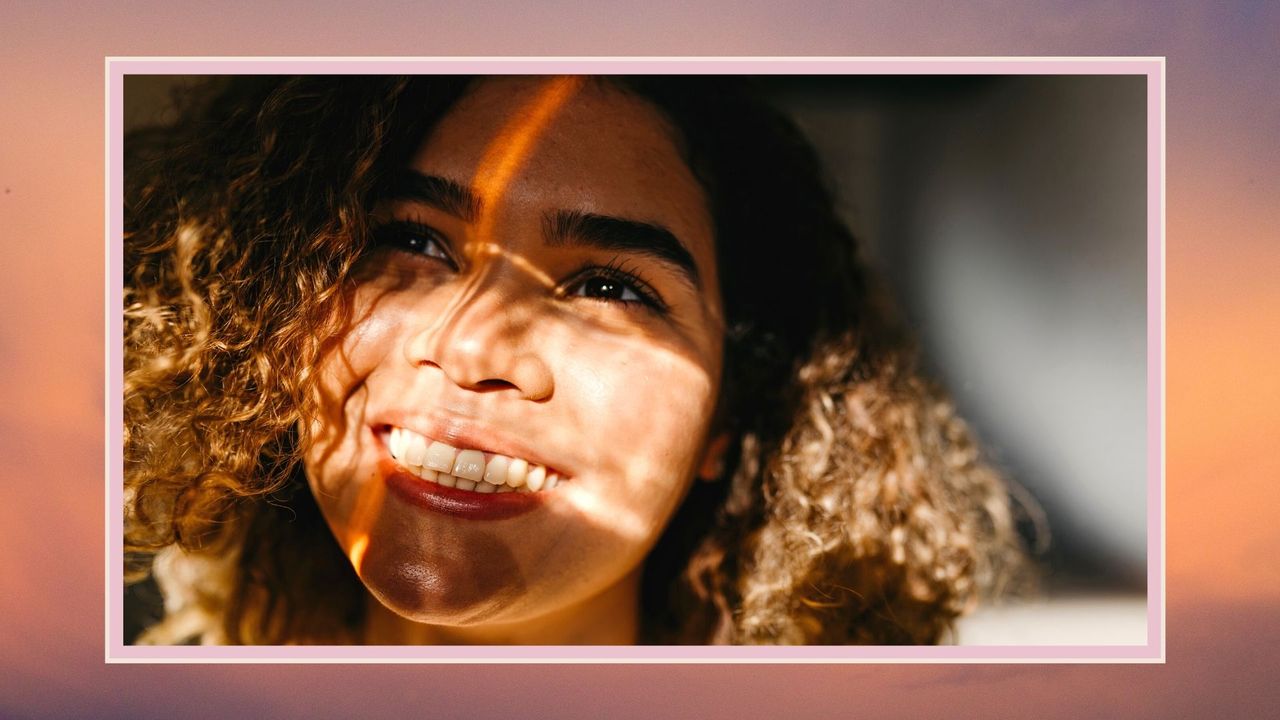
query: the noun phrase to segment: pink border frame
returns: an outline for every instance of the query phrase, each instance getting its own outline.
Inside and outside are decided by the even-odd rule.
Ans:
[[[1165,58],[919,58],[106,58],[106,366],[107,370],[105,546],[105,660],[109,663],[346,662],[555,663],[797,663],[1109,662],[1162,663],[1165,659],[1165,311]],[[1095,645],[783,647],[664,646],[392,647],[379,646],[161,647],[123,645],[122,510],[123,505],[122,420],[123,345],[121,308],[123,273],[123,79],[129,74],[269,74],[611,74],[980,75],[1144,75],[1147,79],[1147,643],[1142,645]]]

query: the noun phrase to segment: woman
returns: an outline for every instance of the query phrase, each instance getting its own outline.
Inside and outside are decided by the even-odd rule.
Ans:
[[[813,153],[791,125],[755,98],[747,81],[701,78],[303,78],[241,78],[207,93],[174,128],[131,138],[126,166],[126,549],[134,577],[152,571],[166,596],[166,616],[142,641],[254,643],[932,643],[983,593],[998,592],[1021,560],[1004,489],[943,397],[917,376],[910,352],[836,218]]]

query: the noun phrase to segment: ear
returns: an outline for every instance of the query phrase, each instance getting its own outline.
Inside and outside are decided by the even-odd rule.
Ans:
[[[697,475],[699,479],[709,482],[713,482],[719,479],[723,472],[725,465],[725,455],[729,448],[731,437],[728,432],[722,432],[712,438],[705,449]]]

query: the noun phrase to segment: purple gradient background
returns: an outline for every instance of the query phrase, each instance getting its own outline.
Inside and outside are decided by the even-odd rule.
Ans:
[[[1271,517],[1280,505],[1280,462],[1273,450],[1280,419],[1280,376],[1269,359],[1280,352],[1279,205],[1280,135],[1280,4],[1160,2],[1116,6],[1103,2],[969,3],[964,10],[917,2],[704,3],[694,10],[677,3],[511,4],[475,1],[447,4],[387,2],[377,12],[324,3],[225,2],[205,9],[179,3],[118,3],[114,12],[61,1],[5,7],[0,23],[0,231],[0,364],[5,402],[0,413],[3,478],[0,608],[0,717],[52,716],[137,717],[489,715],[663,717],[696,707],[704,717],[783,715],[1129,717],[1261,716],[1280,703],[1274,668],[1280,660],[1280,526]],[[285,55],[1162,55],[1168,57],[1167,423],[1168,665],[742,666],[110,666],[103,664],[103,299],[104,55]]]

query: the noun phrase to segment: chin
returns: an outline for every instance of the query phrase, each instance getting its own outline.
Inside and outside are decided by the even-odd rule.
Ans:
[[[508,613],[518,599],[526,595],[527,589],[514,557],[503,542],[481,536],[471,540],[467,549],[431,544],[409,548],[390,542],[371,541],[360,575],[363,582],[376,599],[393,612],[406,619],[426,624],[455,626],[502,620],[499,615]]]

